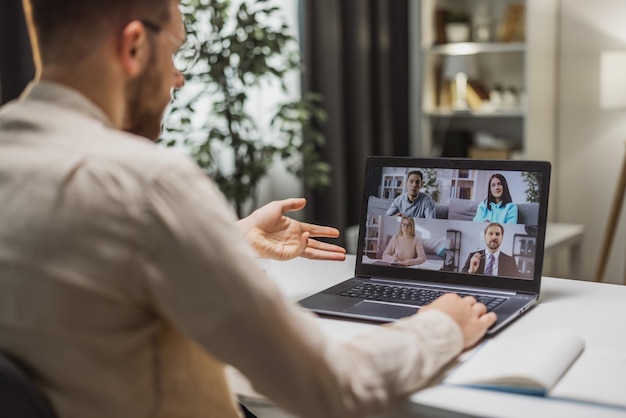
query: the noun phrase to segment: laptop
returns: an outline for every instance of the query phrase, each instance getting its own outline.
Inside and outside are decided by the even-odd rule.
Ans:
[[[532,307],[539,298],[546,226],[551,165],[548,161],[478,160],[450,158],[369,157],[366,164],[354,277],[300,301],[301,305],[321,315],[380,322],[389,322],[412,314],[435,298],[447,292],[473,296],[497,314],[498,320],[487,333],[494,334]]]

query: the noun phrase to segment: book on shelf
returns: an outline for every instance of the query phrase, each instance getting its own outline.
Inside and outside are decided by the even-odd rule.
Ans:
[[[445,24],[447,20],[448,10],[443,8],[437,8],[435,11],[435,15],[434,19],[435,23],[435,44],[443,44],[447,43],[447,38],[445,30]]]
[[[467,91],[466,93],[467,103],[470,108],[475,111],[478,111],[482,109],[484,103],[489,102],[489,92],[482,82],[478,80],[468,80],[467,85]]]
[[[598,347],[586,346],[583,339],[576,335],[566,331],[557,330],[514,338],[489,340],[478,347],[456,368],[452,370],[444,380],[445,384],[466,386],[476,388],[555,398],[606,405],[626,409],[626,397],[623,392],[626,387],[626,352]]]
[[[448,110],[452,108],[453,99],[454,83],[452,80],[447,80],[443,78],[441,65],[435,69],[435,105],[437,109],[442,110]]]
[[[520,42],[524,40],[525,36],[525,32],[524,28],[525,22],[525,14],[524,5],[521,3],[508,4],[498,28],[498,40],[501,42]]]
[[[468,179],[470,178],[470,170],[463,169],[459,169],[458,171],[457,178]]]
[[[472,187],[459,187],[459,191],[458,196],[459,199],[463,199],[467,200],[471,199],[472,189]]]

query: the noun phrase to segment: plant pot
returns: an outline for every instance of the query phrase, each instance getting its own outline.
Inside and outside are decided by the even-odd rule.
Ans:
[[[445,29],[447,41],[451,43],[460,42],[468,42],[470,39],[470,26],[468,23],[460,22],[453,22],[445,24]]]

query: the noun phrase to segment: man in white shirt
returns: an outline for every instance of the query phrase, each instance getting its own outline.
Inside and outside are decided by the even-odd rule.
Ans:
[[[157,138],[162,111],[170,99],[170,89],[182,86],[184,78],[171,59],[186,37],[177,0],[28,0],[25,7],[36,43],[37,79],[17,101],[0,108],[0,216],[7,221],[0,224],[0,348],[18,357],[34,371],[35,379],[62,418],[160,417],[190,418],[239,416],[239,412],[224,375],[224,363],[231,364],[248,377],[256,389],[284,408],[303,417],[355,417],[380,412],[392,402],[421,387],[458,353],[476,343],[496,319],[473,299],[447,294],[416,315],[341,344],[326,338],[312,314],[288,302],[255,261],[259,255],[281,259],[302,255],[313,258],[344,259],[343,250],[309,239],[313,236],[336,236],[336,230],[297,222],[282,215],[305,206],[302,198],[273,202],[239,222],[220,191],[192,161],[123,130]]]

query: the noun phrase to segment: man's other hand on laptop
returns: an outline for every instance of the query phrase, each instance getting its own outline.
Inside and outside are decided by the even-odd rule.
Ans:
[[[440,297],[428,305],[420,309],[420,312],[427,310],[434,309],[441,311],[449,315],[459,326],[463,335],[464,343],[464,349],[472,348],[484,335],[488,328],[496,322],[496,315],[492,312],[488,313],[485,305],[476,301],[475,297],[469,296],[463,298],[451,292]]]

